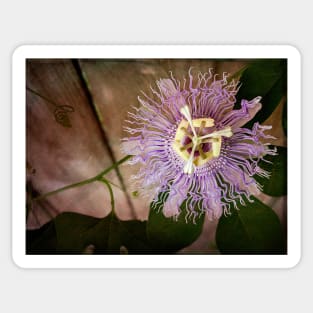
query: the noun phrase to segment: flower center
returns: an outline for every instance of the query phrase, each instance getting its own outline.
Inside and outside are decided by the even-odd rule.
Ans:
[[[184,173],[188,174],[192,174],[197,166],[200,166],[206,163],[210,160],[219,156],[221,149],[222,137],[232,137],[232,132],[230,127],[226,127],[223,129],[216,131],[214,127],[214,119],[210,118],[202,118],[192,119],[189,108],[186,104],[181,110],[181,114],[185,117],[178,126],[173,143],[173,148],[176,152],[185,162],[184,169]]]

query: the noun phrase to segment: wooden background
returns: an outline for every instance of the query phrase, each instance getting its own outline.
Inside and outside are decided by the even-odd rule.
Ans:
[[[187,75],[189,68],[193,66],[193,72],[206,71],[210,68],[214,68],[216,73],[228,72],[232,74],[242,68],[247,62],[243,60],[146,60],[106,60],[84,59],[80,60],[58,59],[35,59],[27,61],[27,84],[26,88],[27,100],[27,186],[28,196],[42,194],[93,176],[124,156],[120,149],[120,139],[126,135],[123,131],[124,121],[132,106],[138,106],[137,98],[141,90],[150,95],[150,85],[154,86],[155,80],[169,76],[171,70],[175,77],[181,79]],[[34,203],[28,207],[27,222],[27,229],[37,229],[63,211],[72,211],[96,217],[105,217],[110,211],[110,201],[108,191],[102,184],[96,182],[89,185],[64,191]],[[132,196],[130,178],[137,168],[126,164],[111,172],[107,177],[114,184],[113,188],[116,204],[116,213],[121,220],[133,219],[146,220],[150,206],[139,197]],[[196,249],[209,253],[217,253],[214,237],[217,223],[206,220],[202,236],[192,246],[184,249],[182,253]],[[277,139],[274,144],[286,146],[286,139],[280,125],[277,121],[281,119],[282,105],[279,105],[273,114],[264,124],[273,124],[273,134]],[[260,199],[272,206],[285,226],[287,218],[286,197],[273,198],[262,194]]]

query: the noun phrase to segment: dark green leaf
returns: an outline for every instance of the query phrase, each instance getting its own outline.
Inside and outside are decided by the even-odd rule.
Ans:
[[[163,204],[158,205],[153,210],[151,207],[147,227],[147,234],[150,245],[154,248],[156,253],[160,254],[173,253],[189,245],[197,239],[201,233],[205,216],[203,214],[194,221],[190,220],[186,221],[186,216],[187,212],[186,207],[186,203],[184,202],[181,207],[182,211],[177,220],[165,217],[162,212]]]
[[[57,245],[56,249],[58,253],[73,254],[77,254],[82,253],[85,247],[91,244],[95,244],[89,237],[93,238],[93,229],[97,226],[101,219],[70,212],[66,212],[59,215],[54,219],[54,223],[56,232]],[[109,217],[102,220],[102,225],[106,224],[103,228],[104,231],[101,234],[101,239],[99,241],[103,246],[103,243],[107,243],[109,224]]]
[[[255,198],[253,198],[254,202],[252,203],[247,202],[246,206],[237,203],[239,210],[236,210],[233,206],[231,209],[231,215],[226,217],[222,216],[219,221],[216,234],[216,242],[219,249],[222,254],[286,254],[286,243],[280,222],[277,216],[273,210]]]
[[[48,254],[55,253],[56,249],[57,242],[56,241],[56,234],[54,224],[53,222],[49,222],[41,227],[40,229],[32,230],[28,230],[26,233],[26,254]]]
[[[119,254],[122,246],[129,254],[142,254],[151,253],[152,251],[148,244],[146,233],[146,222],[136,221],[121,221],[112,213],[106,217],[101,219],[75,213],[66,212],[59,215],[52,221],[48,223],[38,230],[32,231],[27,231],[27,254],[81,254],[85,250],[87,246],[92,245],[95,247],[94,254]]]
[[[142,222],[138,221],[120,221],[120,235],[122,239],[122,243],[127,249],[129,254],[154,254],[153,250],[149,244],[147,237],[146,230],[146,226],[147,222],[145,221]]]
[[[276,146],[278,155],[272,156],[270,155],[265,157],[266,160],[272,162],[270,163],[263,161],[260,162],[259,165],[261,168],[272,173],[269,179],[257,176],[253,177],[263,186],[263,192],[269,195],[274,196],[281,196],[287,194],[287,148],[278,146]]]
[[[245,127],[251,127],[256,122],[262,123],[270,116],[286,93],[287,87],[287,64],[285,59],[270,59],[266,60],[262,59],[252,63],[242,74],[240,80],[241,84],[242,84],[236,97],[237,101],[235,108],[239,108],[242,99],[250,100],[258,96],[262,97],[261,104],[262,102],[262,108],[251,121],[246,124]]]

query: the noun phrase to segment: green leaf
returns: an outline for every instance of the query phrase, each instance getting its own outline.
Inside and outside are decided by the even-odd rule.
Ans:
[[[154,252],[148,241],[146,231],[146,227],[147,221],[137,221],[131,220],[129,221],[121,221],[120,224],[120,230],[119,228],[122,244],[128,250],[128,254],[154,254]]]
[[[254,62],[247,68],[243,72],[240,79],[241,85],[236,97],[237,101],[235,108],[240,108],[240,103],[242,99],[251,100],[257,96],[261,96],[262,109],[258,112],[254,118],[245,125],[245,127],[251,127],[256,122],[262,123],[271,115],[281,100],[284,95],[285,97],[287,90],[287,63],[285,59],[263,59]]]
[[[87,246],[92,245],[95,247],[94,254],[120,254],[121,246],[130,254],[142,254],[151,253],[151,249],[148,245],[146,233],[146,222],[136,221],[121,221],[112,213],[106,217],[101,219],[76,213],[66,212],[61,214],[38,230],[32,231],[27,231],[27,254],[81,254],[85,250]]]
[[[26,233],[26,254],[50,254],[56,250],[56,234],[55,230],[54,223],[51,222],[44,225],[40,228],[35,230],[28,230]]]
[[[216,242],[219,249],[222,254],[286,254],[286,242],[284,238],[283,231],[279,219],[273,210],[257,199],[253,197],[254,202],[252,203],[247,202],[246,206],[237,203],[239,210],[237,210],[232,206],[231,211],[231,215],[226,217],[222,216],[219,221],[216,234]]]
[[[88,240],[93,233],[93,228],[97,226],[100,221],[100,219],[92,217],[70,212],[66,212],[59,215],[55,218],[53,222],[55,226],[56,236],[56,243],[57,241],[56,249],[57,253],[72,254],[81,254],[85,247],[91,244],[96,244],[92,240]],[[101,235],[102,238],[99,240],[102,244],[107,242],[109,223],[109,219],[108,217],[102,220],[102,225],[107,224],[103,227],[104,231]]]
[[[203,213],[200,217],[197,217],[194,223],[190,220],[186,221],[186,216],[187,212],[186,207],[186,201],[181,206],[182,211],[177,220],[173,218],[167,218],[163,215],[162,211],[164,203],[157,204],[155,208],[151,209],[152,203],[150,207],[150,212],[147,224],[147,234],[149,243],[154,249],[156,253],[161,254],[173,253],[191,244],[198,238],[201,233],[205,216]]]
[[[263,192],[271,196],[281,196],[287,194],[287,148],[278,146],[276,146],[278,155],[273,156],[271,155],[265,157],[266,160],[272,162],[270,163],[264,161],[260,161],[259,166],[263,169],[272,173],[269,179],[255,175],[256,181],[260,183],[263,187]],[[273,146],[270,147],[273,148]]]

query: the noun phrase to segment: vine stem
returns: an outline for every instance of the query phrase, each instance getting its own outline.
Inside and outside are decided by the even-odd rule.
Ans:
[[[103,183],[107,186],[110,196],[111,202],[111,208],[114,215],[115,211],[115,204],[113,190],[109,182],[103,177],[98,180]]]
[[[95,176],[69,185],[67,185],[63,187],[49,192],[38,196],[32,199],[32,201],[36,201],[41,200],[45,198],[64,191],[70,189],[80,187],[91,183],[97,181],[102,181],[103,183],[102,177],[106,174],[128,160],[133,156],[129,155],[128,155],[118,161]],[[108,183],[107,179],[106,182]]]

